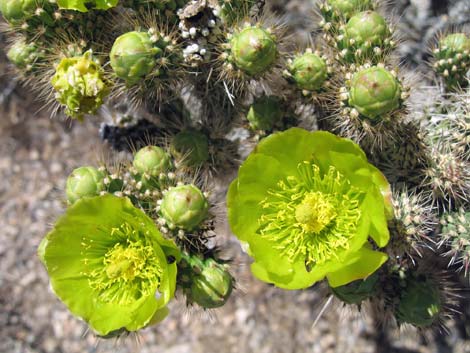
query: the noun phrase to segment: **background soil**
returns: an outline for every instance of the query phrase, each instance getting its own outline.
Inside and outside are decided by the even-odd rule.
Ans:
[[[219,230],[235,257],[238,266],[236,276],[239,280],[237,293],[226,306],[215,312],[188,312],[182,303],[174,303],[169,318],[159,325],[119,340],[100,340],[87,330],[85,324],[72,316],[50,290],[47,275],[36,255],[37,246],[55,218],[65,210],[63,190],[66,177],[71,170],[79,165],[93,164],[107,148],[99,138],[99,121],[90,119],[83,123],[71,123],[58,118],[51,119],[33,99],[28,89],[23,87],[9,74],[4,54],[5,38],[0,36],[0,352],[16,353],[151,352],[181,353],[244,352],[270,353],[335,352],[347,353],[390,352],[443,352],[470,353],[468,306],[462,308],[463,313],[458,323],[450,325],[450,334],[426,335],[408,327],[399,330],[392,325],[385,330],[376,325],[381,319],[365,308],[360,312],[344,308],[336,301],[331,302],[317,323],[313,324],[327,300],[325,289],[320,286],[304,291],[283,291],[255,280],[249,275],[248,261],[224,224],[219,224]],[[470,21],[470,0],[455,1],[419,0],[391,2],[390,8],[400,19],[400,24],[406,43],[401,47],[400,54],[410,68],[426,76],[427,68],[422,63],[427,55],[425,47],[437,32],[444,29],[450,24],[463,24]],[[298,24],[300,32],[304,26],[306,9],[312,6],[309,1],[294,0],[286,2],[279,1],[270,5],[280,12],[288,10],[288,19]],[[423,85],[430,84],[423,79]]]

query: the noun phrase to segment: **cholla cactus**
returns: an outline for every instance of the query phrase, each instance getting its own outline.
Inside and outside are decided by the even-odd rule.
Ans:
[[[56,1],[0,0],[0,9],[12,35],[8,56],[28,85],[38,87],[41,97],[54,97],[69,117],[81,119],[86,115],[107,116],[100,133],[116,150],[135,150],[131,161],[76,168],[66,182],[68,210],[39,248],[56,294],[100,335],[106,337],[139,330],[163,319],[176,290],[182,291],[188,305],[210,309],[225,305],[235,286],[235,280],[211,239],[215,237],[216,209],[230,177],[241,166],[227,193],[228,219],[232,229],[254,261],[251,268],[256,278],[286,289],[307,288],[326,278],[335,297],[350,306],[370,302],[381,316],[422,328],[438,326],[452,300],[450,280],[422,268],[439,246],[451,264],[458,263],[467,275],[469,260],[466,205],[470,186],[468,92],[458,90],[467,85],[469,37],[460,30],[442,38],[434,51],[434,68],[446,88],[428,111],[410,99],[409,75],[394,61],[394,50],[399,44],[394,24],[382,15],[381,0],[320,0],[322,34],[312,33],[307,43],[297,43],[297,37],[287,37],[287,27],[278,16],[263,10],[264,0],[136,0]],[[63,273],[77,277],[85,294],[82,302],[61,279]],[[66,248],[70,258],[62,261],[58,253]],[[74,238],[82,227],[90,232]],[[441,231],[435,226],[440,218]]]
[[[464,33],[452,33],[440,38],[437,46],[433,51],[435,61],[433,65],[437,73],[443,80],[446,89],[453,91],[458,88],[467,86],[468,80],[467,73],[470,68],[470,37]]]
[[[440,223],[442,227],[439,236],[439,246],[447,249],[446,256],[450,257],[449,265],[460,265],[460,270],[464,270],[464,275],[467,276],[469,272],[470,264],[470,235],[468,227],[469,227],[470,214],[463,208],[459,208],[457,211],[449,213],[444,213],[440,220]]]

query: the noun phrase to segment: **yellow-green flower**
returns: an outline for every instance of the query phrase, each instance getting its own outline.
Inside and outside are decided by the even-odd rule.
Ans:
[[[54,228],[44,239],[39,248],[39,255],[49,274],[52,288],[57,296],[65,303],[72,313],[86,321],[96,333],[103,336],[122,331],[134,331],[160,321],[168,314],[166,305],[174,295],[176,283],[176,261],[180,258],[180,254],[174,243],[163,238],[151,219],[138,209],[126,198],[109,195],[81,199],[68,209],[65,215],[59,219]]]
[[[238,178],[231,184],[228,194],[228,217],[233,232],[247,248],[248,252],[254,259],[251,269],[257,278],[287,289],[305,288],[326,277],[333,288],[367,277],[378,269],[387,259],[387,254],[374,250],[369,240],[369,235],[378,247],[384,247],[389,241],[387,218],[391,211],[390,187],[382,173],[369,163],[363,151],[350,140],[341,138],[327,132],[309,132],[295,127],[284,132],[271,135],[261,142],[240,168]]]

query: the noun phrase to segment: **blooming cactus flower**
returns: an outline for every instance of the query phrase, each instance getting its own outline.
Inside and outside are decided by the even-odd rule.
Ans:
[[[118,4],[118,0],[95,0],[91,1],[81,0],[58,0],[57,3],[60,9],[74,10],[82,12],[88,12],[90,8],[94,9],[103,10],[107,10],[114,7]]]
[[[391,214],[390,186],[381,172],[369,163],[363,151],[353,142],[322,131],[312,133],[298,128],[293,128],[284,132],[274,134],[264,139],[242,165],[237,178],[230,186],[227,199],[229,221],[233,232],[247,248],[248,253],[255,259],[251,267],[254,275],[259,279],[285,289],[299,289],[308,287],[326,276],[331,287],[337,287],[372,275],[387,259],[387,255],[372,249],[368,240],[370,235],[378,247],[384,247],[389,241],[387,218]]]
[[[109,195],[81,199],[68,209],[65,215],[59,219],[54,228],[42,241],[38,253],[49,274],[52,288],[58,297],[65,303],[72,313],[82,318],[100,335],[105,335],[121,330],[134,331],[162,320],[168,313],[166,305],[174,294],[176,283],[176,261],[180,256],[179,251],[172,241],[164,239],[151,219],[138,209],[126,198]]]
[[[93,60],[91,51],[89,49],[84,55],[70,58],[63,58],[57,67],[54,75],[51,80],[51,83],[56,92],[56,97],[59,102],[65,106],[67,115],[73,118],[81,118],[85,114],[94,114],[98,108],[102,105],[105,98],[108,94],[109,90],[104,80],[104,72],[100,65]]]

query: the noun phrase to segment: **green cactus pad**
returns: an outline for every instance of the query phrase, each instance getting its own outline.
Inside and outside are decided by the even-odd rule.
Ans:
[[[191,167],[197,167],[209,160],[209,142],[207,136],[202,132],[194,130],[186,130],[178,133],[171,139],[170,151],[174,157],[181,160],[184,165]]]
[[[438,321],[442,308],[442,302],[438,285],[424,276],[420,276],[416,277],[412,277],[407,279],[405,288],[404,288],[395,313],[397,320],[401,323],[408,323],[418,327],[430,327]]]
[[[73,204],[78,200],[84,197],[96,196],[105,189],[104,182],[104,176],[102,172],[95,168],[90,166],[84,166],[76,169],[71,173],[67,179],[66,186],[66,193],[69,203]]]
[[[51,83],[56,92],[56,98],[61,104],[65,106],[67,115],[73,118],[82,118],[84,114],[94,114],[98,108],[102,105],[105,98],[108,94],[109,90],[104,80],[104,74],[100,65],[93,61],[91,51],[87,51],[84,55],[76,57],[62,59],[56,69],[55,75],[51,78]]]
[[[23,41],[19,40],[20,41],[15,41],[8,51],[7,54],[8,59],[19,69],[28,71],[33,69],[35,64],[43,55],[37,45],[33,43],[27,43]]]
[[[296,56],[288,68],[289,77],[301,90],[316,91],[321,89],[328,76],[328,69],[325,60],[315,54],[307,51],[306,53]]]
[[[331,288],[332,292],[336,297],[342,301],[347,304],[356,304],[358,305],[369,298],[370,298],[376,294],[377,287],[379,276],[375,273],[363,280],[355,281],[343,286],[340,286],[335,288]]]
[[[361,71],[354,74],[351,80],[349,94],[349,105],[353,107],[364,117],[374,121],[380,121],[383,116],[390,113],[394,110],[400,107],[401,94],[402,90],[398,81],[390,72],[383,68],[375,66]]]
[[[164,218],[170,227],[178,227],[187,230],[192,230],[198,227],[203,220],[207,217],[209,208],[208,201],[200,189],[195,186],[190,184],[170,188],[164,195],[161,205],[161,212]]]
[[[251,128],[255,130],[272,130],[273,126],[282,118],[283,114],[280,103],[278,98],[274,96],[263,96],[260,98],[256,99],[250,108],[247,115],[247,119],[249,122]]]
[[[134,31],[123,34],[116,39],[110,53],[110,64],[117,77],[125,80],[128,85],[134,85],[151,73],[156,64],[156,59],[162,50],[154,45],[149,34],[145,32]]]
[[[172,167],[171,156],[161,148],[157,146],[147,146],[142,148],[135,154],[133,162],[133,166],[137,171],[139,173],[144,174],[151,177],[158,177],[162,173],[169,171]]]
[[[276,60],[278,53],[275,37],[265,29],[253,26],[248,26],[239,32],[234,34],[230,42],[231,48],[231,57],[236,66],[247,74],[252,76],[260,74],[267,71],[272,67]]]

